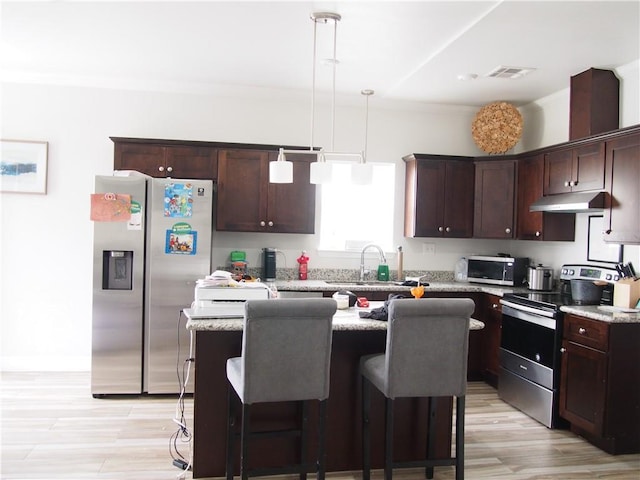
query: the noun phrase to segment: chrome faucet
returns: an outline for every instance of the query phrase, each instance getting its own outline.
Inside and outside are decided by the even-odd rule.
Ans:
[[[364,281],[365,272],[364,255],[367,249],[371,248],[375,248],[379,251],[381,263],[386,263],[387,261],[384,253],[381,247],[375,244],[367,244],[362,248],[360,262],[360,275],[359,280]]]

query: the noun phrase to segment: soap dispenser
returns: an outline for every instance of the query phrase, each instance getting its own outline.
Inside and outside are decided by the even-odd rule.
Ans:
[[[377,277],[378,281],[388,281],[389,279],[389,268],[387,264],[385,263],[381,263],[383,264],[379,264],[378,268]]]

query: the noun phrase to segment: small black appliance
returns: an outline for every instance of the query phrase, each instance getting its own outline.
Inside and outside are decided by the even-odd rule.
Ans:
[[[276,248],[266,247],[263,250],[263,281],[276,281]]]

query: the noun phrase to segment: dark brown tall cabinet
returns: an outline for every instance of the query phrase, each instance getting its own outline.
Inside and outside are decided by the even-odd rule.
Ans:
[[[215,180],[217,167],[217,149],[211,146],[191,144],[187,142],[138,139],[130,139],[115,137],[110,137],[114,143],[114,170],[136,170],[151,176],[161,178],[169,177],[184,179],[211,179]]]
[[[516,160],[485,160],[475,162],[475,196],[473,234],[474,238],[514,238],[515,224],[514,209],[515,201],[516,169]]]
[[[468,238],[473,235],[473,201],[474,167],[473,162],[468,157],[453,157],[434,155],[413,154],[403,157],[406,166],[405,181],[405,205],[404,234],[408,237],[435,237]]]
[[[563,213],[533,212],[529,211],[529,206],[543,195],[544,170],[544,155],[540,153],[518,159],[517,188],[517,219],[516,238],[523,240],[573,241],[575,237],[575,213]]]
[[[640,323],[610,323],[569,314],[564,319],[559,414],[570,422],[572,431],[582,436],[600,448],[612,454],[635,453],[640,452],[640,352],[638,348],[640,341]]]
[[[315,185],[309,183],[311,156],[290,154],[286,159],[293,162],[293,184],[269,184],[269,162],[277,160],[277,152],[254,150],[220,150],[218,157],[218,180],[216,229],[220,231],[289,233],[314,233],[315,225]]]
[[[605,241],[636,244],[640,244],[640,133],[636,133],[606,142],[606,187],[610,194],[608,207],[605,211],[604,223],[605,227],[604,237]]]

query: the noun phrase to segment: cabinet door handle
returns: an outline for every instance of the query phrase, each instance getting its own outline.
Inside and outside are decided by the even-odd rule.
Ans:
[[[511,228],[507,227],[505,230],[505,232],[506,234],[510,234],[511,232]]]
[[[566,350],[563,346],[560,350],[561,353],[565,353],[566,351]]]
[[[584,335],[586,333],[586,329],[582,327],[581,326],[578,330],[578,333],[582,335]]]
[[[170,172],[174,171],[173,170],[173,169],[170,165],[168,168],[167,166],[167,171]]]
[[[163,172],[164,170],[164,166],[159,166],[158,169],[159,172]]]
[[[567,187],[571,186],[571,182],[569,181],[565,181],[564,184],[565,187]]]
[[[572,186],[577,186],[578,184],[578,180],[576,180],[572,182]]]
[[[441,225],[439,228],[438,226],[438,231],[441,232],[445,231],[444,230],[444,229]]]
[[[274,225],[273,221],[269,221],[268,224],[268,226],[272,227]]]
[[[451,232],[451,228],[450,227],[446,227],[446,229],[445,229],[447,233]]]
[[[499,304],[495,303],[493,303],[492,306],[493,309],[497,309],[499,306]]]
[[[535,235],[536,237],[540,237],[541,236],[541,232],[537,231],[536,230]]]
[[[260,226],[264,227],[266,225],[265,221],[260,221]]]

